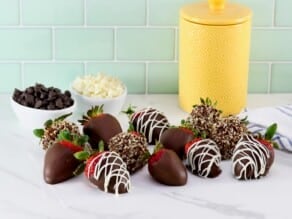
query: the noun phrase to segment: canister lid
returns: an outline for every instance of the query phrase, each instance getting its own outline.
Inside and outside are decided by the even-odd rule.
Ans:
[[[186,20],[195,23],[207,25],[217,25],[219,26],[236,24],[243,23],[250,19],[252,14],[251,10],[249,8],[239,4],[226,2],[225,0],[209,0],[204,2],[198,3],[188,4],[181,8],[180,12],[180,16]]]

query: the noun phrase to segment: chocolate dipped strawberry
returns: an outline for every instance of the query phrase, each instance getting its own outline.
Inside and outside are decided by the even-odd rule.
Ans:
[[[180,159],[174,151],[168,149],[162,148],[158,148],[151,156],[148,161],[148,170],[151,176],[159,183],[171,186],[181,186],[186,184],[187,180],[187,172],[185,167]]]
[[[275,155],[274,150],[275,146],[276,148],[278,147],[276,143],[272,141],[272,139],[275,134],[277,130],[277,124],[275,123],[273,124],[267,128],[266,132],[265,132],[264,136],[261,136],[259,133],[256,137],[257,140],[267,148],[269,152],[269,156],[267,158],[267,163],[264,175],[266,175],[268,172],[274,161],[274,157]]]
[[[33,130],[34,135],[39,138],[40,138],[40,145],[42,145],[43,149],[46,150],[54,144],[58,137],[58,135],[62,130],[66,130],[73,134],[79,135],[80,136],[81,135],[78,126],[74,123],[66,120],[67,118],[68,117],[72,115],[72,113],[68,113],[70,114],[66,114],[54,119],[50,119],[45,122],[44,124],[44,128],[36,129]]]
[[[268,160],[269,160],[270,153],[267,147],[250,134],[248,135],[243,135],[236,145],[233,152],[232,161],[232,172],[235,178],[241,180],[247,180],[258,179],[266,174],[268,169],[269,164]]]
[[[83,133],[89,136],[89,143],[91,144],[92,148],[97,149],[98,147],[99,142],[102,141],[105,143],[105,149],[107,149],[107,145],[109,140],[114,136],[119,133],[123,131],[120,124],[116,118],[110,114],[106,113],[103,112],[103,105],[99,106],[92,107],[85,115],[84,114],[82,120],[78,120],[83,126]]]
[[[119,154],[124,161],[127,165],[127,169],[128,169],[131,175],[140,169],[146,164],[150,154],[147,148],[147,140],[144,135],[140,133],[133,130],[133,127],[131,123],[128,132],[123,132],[118,134],[111,138],[109,142],[108,147],[110,151],[114,151]]]
[[[218,176],[221,172],[220,165],[219,167],[221,160],[221,156],[219,148],[213,140],[209,139],[196,138],[190,142],[186,144],[185,149],[185,151],[187,159],[187,167],[190,169],[193,174],[203,177],[213,178]]]
[[[49,184],[54,184],[62,182],[72,177],[76,174],[75,170],[77,169],[81,162],[74,157],[74,153],[83,150],[83,147],[86,143],[89,137],[85,136],[81,136],[74,134],[72,134],[68,131],[61,131],[58,136],[58,140],[46,151],[44,162],[44,168],[43,173],[45,182]]]
[[[116,152],[103,151],[103,143],[99,144],[99,152],[95,153],[96,154],[91,155],[86,152],[77,152],[74,156],[81,160],[86,160],[85,170],[84,171],[86,178],[88,178],[91,183],[96,186],[103,191],[116,194],[127,193],[130,189],[130,174],[127,169],[126,163],[122,159]]]
[[[186,144],[192,140],[193,140],[194,136],[194,134],[192,130],[186,127],[181,126],[179,127],[172,127],[165,131],[164,132],[161,136],[160,141],[162,144],[164,148],[173,150],[182,160],[184,156],[184,149]]]
[[[157,110],[151,107],[145,108],[135,112],[131,106],[123,113],[126,113],[129,117],[130,121],[133,125],[135,130],[136,131],[143,134],[146,137],[149,144],[155,144],[157,140],[158,141],[159,141],[162,134],[165,131],[169,128],[169,124],[168,120],[164,114]]]

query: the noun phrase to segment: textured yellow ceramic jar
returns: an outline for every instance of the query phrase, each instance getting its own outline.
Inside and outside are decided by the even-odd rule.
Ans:
[[[204,98],[208,97],[212,100],[217,102],[218,108],[222,110],[224,115],[235,114],[239,113],[246,105],[249,62],[251,18],[251,11],[246,7],[237,4],[227,3],[223,0],[211,0],[200,3],[187,5],[180,10],[180,29],[179,84],[179,99],[180,105],[185,111],[190,112],[193,105],[199,103],[200,97]]]

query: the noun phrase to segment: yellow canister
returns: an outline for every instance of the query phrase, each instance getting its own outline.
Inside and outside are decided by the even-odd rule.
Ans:
[[[179,74],[179,102],[182,109],[188,112],[192,111],[192,106],[199,103],[201,98],[209,97],[213,101],[217,101],[217,107],[222,110],[224,115],[237,114],[246,106],[250,43],[251,19],[252,11],[248,8],[238,4],[227,2],[224,0],[209,0],[204,2],[191,4],[184,6],[180,12]]]

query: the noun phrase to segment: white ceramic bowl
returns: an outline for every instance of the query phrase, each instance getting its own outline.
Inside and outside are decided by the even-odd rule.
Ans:
[[[74,99],[74,104],[71,106],[63,109],[55,110],[51,110],[37,109],[25,106],[22,105],[18,103],[11,97],[10,102],[11,102],[11,106],[16,116],[21,124],[25,127],[33,129],[38,128],[42,128],[47,120],[56,118],[61,116],[75,111],[76,106],[76,102]]]
[[[76,101],[77,103],[77,109],[79,113],[84,114],[88,111],[91,107],[99,105],[103,105],[103,110],[105,113],[109,113],[116,116],[117,115],[121,112],[123,105],[124,105],[127,94],[127,89],[125,85],[124,87],[124,92],[119,96],[112,98],[104,98],[90,97],[83,95],[80,94],[75,90],[71,87],[71,91],[72,95]]]

